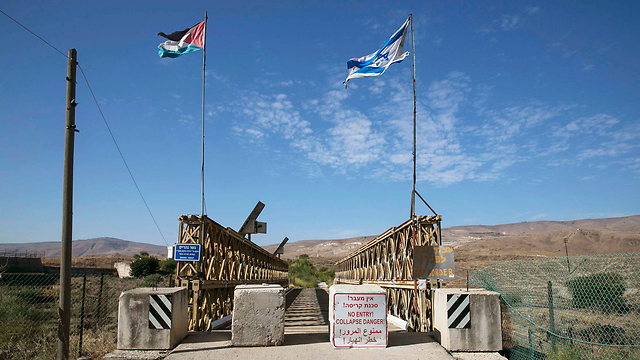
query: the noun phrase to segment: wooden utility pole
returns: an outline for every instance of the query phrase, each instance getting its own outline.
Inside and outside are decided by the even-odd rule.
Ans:
[[[72,245],[72,225],[73,183],[74,143],[74,138],[76,130],[75,121],[76,91],[76,76],[77,54],[76,49],[70,49],[68,55],[66,102],[66,120],[64,166],[63,195],[62,236],[60,275],[60,289],[58,315],[58,343],[57,360],[69,360],[70,315],[71,311],[71,267]]]

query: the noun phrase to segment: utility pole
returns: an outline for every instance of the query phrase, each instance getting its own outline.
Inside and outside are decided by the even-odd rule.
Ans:
[[[70,315],[71,311],[71,267],[72,245],[72,225],[73,183],[74,143],[74,139],[76,130],[75,121],[76,91],[76,76],[77,54],[76,49],[70,49],[68,55],[66,102],[66,120],[64,166],[62,231],[60,277],[60,289],[58,315],[58,343],[57,360],[69,360]]]

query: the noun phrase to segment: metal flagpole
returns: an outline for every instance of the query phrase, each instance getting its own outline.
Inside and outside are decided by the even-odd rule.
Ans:
[[[201,180],[201,214],[203,219],[205,214],[204,203],[205,199],[204,194],[204,180],[205,158],[205,127],[204,129],[205,121],[205,82],[206,70],[205,72],[206,64],[206,36],[207,22],[208,18],[207,16],[207,12],[205,12],[205,26],[203,38],[204,45],[203,52],[203,69],[202,92],[202,157]]]
[[[413,21],[412,14],[410,14],[411,31],[412,45],[412,51],[413,65],[412,69],[413,83],[413,184],[411,200],[411,219],[413,219],[415,212],[415,197],[416,189],[415,191],[416,181],[416,89],[415,66],[415,47],[414,36]]]

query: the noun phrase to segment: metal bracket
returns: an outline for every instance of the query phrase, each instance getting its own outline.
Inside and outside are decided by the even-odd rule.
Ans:
[[[418,279],[418,289],[422,290],[426,290],[427,289],[427,285],[426,284],[427,280],[425,279]]]
[[[77,133],[81,132],[77,129],[76,130],[76,125],[70,125],[72,126],[67,126],[66,129],[69,130],[73,130],[75,132],[79,132]]]

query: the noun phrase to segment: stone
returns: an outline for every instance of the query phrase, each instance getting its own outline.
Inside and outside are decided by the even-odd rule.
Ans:
[[[482,351],[493,352],[502,350],[501,313],[499,301],[499,293],[494,292],[483,289],[475,289],[442,288],[434,290],[434,337],[447,351],[456,351],[477,352]],[[462,308],[467,301],[460,296],[468,295],[468,318],[464,319],[466,311]],[[466,327],[455,328],[457,321],[457,326],[466,323]],[[448,312],[449,307],[454,310],[450,316]],[[450,326],[449,318],[454,321]],[[455,306],[458,299],[460,306]],[[450,306],[446,305],[450,300]]]
[[[234,291],[234,306],[232,320],[232,346],[275,346],[283,344],[284,337],[285,296],[283,286],[270,284],[260,285],[238,285]]]
[[[118,322],[117,350],[165,350],[174,348],[186,337],[188,329],[188,296],[187,289],[183,287],[175,287],[171,288],[140,288],[127,291],[120,294]],[[156,299],[162,303],[157,303]]]

